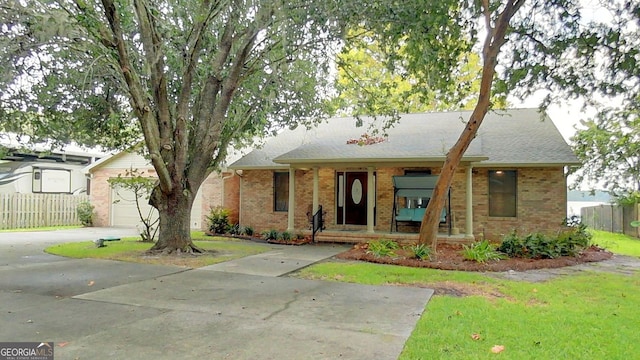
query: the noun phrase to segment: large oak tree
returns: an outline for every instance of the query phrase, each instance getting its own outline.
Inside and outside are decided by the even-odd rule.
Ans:
[[[103,137],[107,145],[124,147],[132,144],[137,129],[142,132],[146,151],[159,177],[149,202],[159,210],[159,239],[152,249],[169,253],[198,251],[190,239],[189,217],[194,198],[204,179],[224,161],[229,147],[283,127],[321,118],[329,75],[324,50],[334,48],[334,36],[340,35],[339,23],[328,16],[336,13],[328,1],[218,0],[189,1],[107,0],[9,0],[0,5],[0,23],[2,74],[0,81],[2,125],[16,132],[76,139],[83,143],[99,142]]]

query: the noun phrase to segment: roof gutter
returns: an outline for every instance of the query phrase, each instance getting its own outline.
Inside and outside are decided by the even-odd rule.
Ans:
[[[273,160],[274,163],[281,164],[314,164],[319,165],[352,163],[365,164],[387,164],[410,163],[418,163],[422,164],[426,162],[435,162],[440,163],[446,160],[446,156],[439,156],[437,157],[422,157],[400,158],[341,158],[319,159],[297,159],[277,158]],[[488,160],[488,157],[484,156],[470,156],[461,158],[461,162],[479,162]]]
[[[576,166],[583,165],[579,162],[561,162],[553,163],[549,162],[531,163],[515,163],[485,162],[474,162],[470,164],[475,168],[494,168],[499,167],[506,168],[504,167],[515,168],[520,168],[551,167]]]

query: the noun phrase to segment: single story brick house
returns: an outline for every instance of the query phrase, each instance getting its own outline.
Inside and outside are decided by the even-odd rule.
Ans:
[[[111,187],[107,181],[120,175],[124,177],[128,169],[136,169],[151,177],[157,177],[155,170],[146,158],[135,152],[124,151],[106,157],[86,167],[84,171],[90,178],[90,189],[89,193],[92,204],[95,208],[94,226],[134,227],[141,224],[135,204],[135,195],[130,191]],[[239,177],[232,172],[224,171],[212,173],[201,186],[196,196],[191,214],[191,228],[206,230],[208,226],[206,217],[212,207],[221,206],[230,210],[230,220],[233,224],[238,221],[238,211]],[[142,214],[146,214],[153,208],[145,201],[141,201]],[[151,210],[157,213],[155,209]]]
[[[399,121],[387,131],[383,142],[372,131],[382,124],[383,119],[363,118],[363,126],[357,127],[355,118],[331,118],[310,129],[303,127],[283,131],[229,166],[241,175],[240,188],[239,223],[259,231],[274,229],[306,234],[310,227],[310,215],[322,208],[325,230],[319,234],[318,240],[354,242],[383,237],[403,239],[417,238],[418,223],[401,216],[425,207],[429,200],[431,187],[439,174],[447,152],[457,139],[470,115],[468,111],[402,115]],[[480,238],[498,240],[513,229],[532,231],[556,229],[567,215],[567,166],[579,165],[579,161],[547,115],[539,113],[537,109],[494,110],[488,113],[478,133],[463,158],[453,180],[446,208],[442,216],[441,236],[451,241],[469,241]],[[370,145],[357,145],[368,140]]]

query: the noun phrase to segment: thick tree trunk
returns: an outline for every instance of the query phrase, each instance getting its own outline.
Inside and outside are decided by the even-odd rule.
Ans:
[[[436,251],[438,241],[437,237],[441,210],[445,204],[447,192],[451,185],[456,170],[465,152],[476,135],[478,130],[491,103],[491,91],[498,55],[502,46],[505,42],[505,36],[511,19],[517,10],[521,7],[525,0],[507,0],[503,11],[492,21],[489,0],[482,0],[482,6],[486,24],[487,32],[483,47],[483,68],[478,100],[465,128],[457,141],[448,152],[435,188],[427,207],[420,228],[419,243],[423,244],[431,242],[432,251]]]
[[[190,223],[191,219],[190,215],[194,196],[188,191],[175,191],[170,194],[165,194],[157,187],[153,191],[151,203],[157,208],[159,215],[159,235],[158,240],[149,252],[159,252],[167,254],[176,253],[201,253],[203,251],[194,245],[190,236]]]
[[[448,152],[440,174],[431,198],[426,208],[424,217],[421,224],[419,238],[419,243],[424,243],[431,242],[431,247],[434,251],[437,247],[437,238],[441,211],[445,205],[448,191],[450,187],[456,170],[465,152],[476,135],[489,106],[489,97],[484,100],[480,99],[464,130],[456,143]]]

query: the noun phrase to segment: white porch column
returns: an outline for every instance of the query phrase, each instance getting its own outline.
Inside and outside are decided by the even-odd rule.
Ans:
[[[466,237],[473,237],[473,205],[472,184],[473,176],[472,169],[472,165],[468,165],[466,169],[466,210],[465,233]]]
[[[375,220],[374,216],[375,202],[376,201],[375,196],[375,187],[374,168],[369,166],[367,170],[368,174],[367,197],[367,233],[374,233],[374,226]]]
[[[288,220],[287,231],[291,232],[295,230],[295,173],[295,169],[291,167],[289,169],[289,187],[288,210]]]
[[[312,210],[312,215],[316,213],[318,211],[319,207],[319,168],[315,167],[313,169],[313,189]]]

